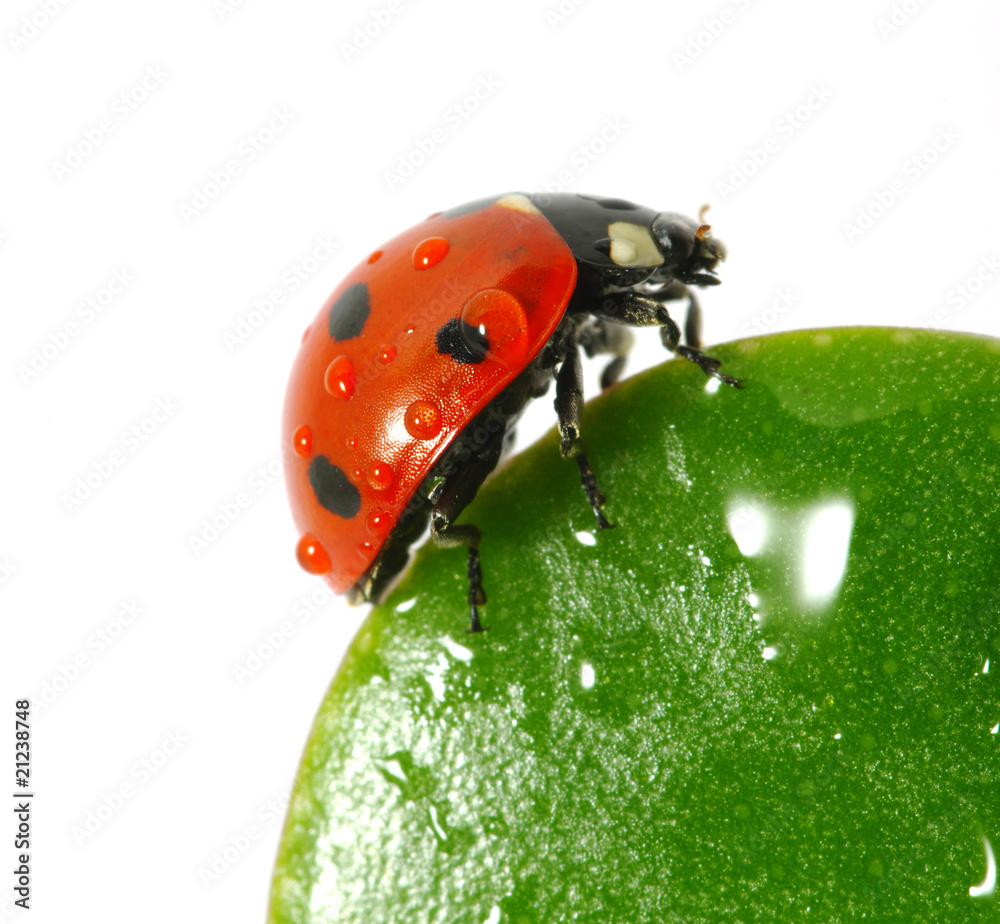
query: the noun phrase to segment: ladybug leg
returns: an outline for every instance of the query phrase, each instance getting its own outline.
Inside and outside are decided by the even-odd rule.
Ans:
[[[705,354],[698,347],[680,344],[681,332],[662,302],[678,299],[680,290],[673,285],[668,285],[653,296],[640,294],[631,290],[624,290],[606,295],[600,305],[600,315],[630,326],[659,326],[661,341],[667,349],[698,365],[706,374],[735,387],[742,387],[740,380],[720,372],[721,361]],[[694,333],[700,334],[697,319],[694,323]],[[696,318],[700,319],[700,309],[696,309]]]
[[[600,321],[607,321],[632,327],[657,326],[661,328],[661,337],[668,338],[675,344],[679,342],[682,333],[662,303],[677,297],[668,293],[671,287],[667,286],[653,295],[640,293],[632,289],[624,289],[605,294],[599,303],[592,308],[592,312]]]
[[[478,528],[471,524],[456,525],[451,523],[446,513],[437,511],[437,504],[432,515],[431,528],[432,539],[441,547],[451,547],[465,544],[469,547],[468,566],[470,621],[469,633],[476,633],[484,631],[479,615],[478,607],[486,603],[486,596],[482,586],[482,574],[479,553],[481,534]]]
[[[701,338],[702,316],[700,304],[693,292],[689,288],[687,292],[688,300],[688,308],[685,321],[684,336],[686,345],[695,349],[700,350],[702,346]]]
[[[721,365],[721,361],[702,352],[701,333],[701,321],[702,317],[700,304],[693,291],[687,286],[676,281],[658,294],[658,297],[672,299],[686,297],[688,301],[688,307],[684,330],[685,345],[668,344],[661,327],[661,338],[667,348],[695,363],[707,374],[737,388],[743,388],[741,381],[718,371]]]
[[[642,291],[654,298],[662,304],[668,301],[687,299],[688,303],[684,329],[684,340],[686,345],[697,350],[701,350],[701,321],[702,317],[700,304],[691,288],[678,280],[673,280],[665,285],[654,287],[643,286]]]
[[[611,387],[618,381],[627,361],[627,355],[633,345],[633,337],[629,329],[623,325],[607,323],[604,319],[597,318],[593,324],[582,329],[578,337],[578,342],[583,348],[587,356],[591,358],[598,354],[610,353],[615,357],[603,370],[599,382],[603,391]]]
[[[441,547],[469,546],[468,565],[470,624],[469,632],[483,631],[478,608],[486,603],[487,599],[482,583],[482,573],[479,556],[480,530],[472,524],[458,524],[454,522],[473,498],[482,484],[498,463],[504,444],[502,429],[489,443],[445,477],[432,509],[430,527],[432,540]]]
[[[583,382],[581,361],[578,349],[574,346],[569,351],[556,375],[556,396],[554,404],[558,416],[560,436],[560,451],[565,458],[575,457],[586,496],[597,519],[599,529],[613,528],[601,509],[605,502],[605,497],[598,487],[596,479],[588,461],[580,436],[580,421],[583,402]]]
[[[722,362],[717,358],[706,355],[700,349],[690,346],[683,345],[671,347],[667,344],[661,333],[661,338],[670,350],[694,363],[700,367],[705,374],[715,378],[724,383],[737,388],[744,388],[741,380],[718,371]]]

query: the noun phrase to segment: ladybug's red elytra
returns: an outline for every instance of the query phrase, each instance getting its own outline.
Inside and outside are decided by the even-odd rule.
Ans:
[[[727,384],[739,385],[699,348],[700,309],[689,287],[718,284],[713,271],[726,252],[705,225],[675,213],[657,212],[624,200],[580,195],[512,193],[477,201],[434,215],[371,253],[334,291],[305,335],[289,381],[282,436],[293,447],[284,471],[299,535],[297,554],[300,565],[356,600],[378,600],[409,559],[409,547],[428,528],[439,546],[467,545],[471,631],[482,630],[478,608],[485,603],[479,555],[480,532],[474,525],[454,523],[501,457],[518,417],[528,401],[545,393],[554,377],[562,454],[577,460],[583,488],[601,529],[610,526],[602,510],[604,501],[580,440],[582,381],[580,353],[612,355],[600,381],[609,388],[621,374],[632,339],[628,326],[657,326],[664,345]],[[684,343],[664,304],[680,299],[689,301]]]

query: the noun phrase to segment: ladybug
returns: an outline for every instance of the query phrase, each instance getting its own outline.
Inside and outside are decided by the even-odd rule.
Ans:
[[[624,200],[574,194],[513,194],[478,200],[434,215],[371,253],[335,290],[305,333],[287,388],[282,439],[292,442],[285,471],[294,518],[301,533],[297,548],[298,563],[356,601],[379,599],[407,563],[411,544],[427,530],[439,546],[468,546],[470,632],[482,631],[478,608],[486,602],[479,557],[480,531],[475,525],[455,523],[509,445],[516,419],[529,401],[546,393],[553,377],[562,455],[576,460],[585,494],[601,529],[611,527],[602,510],[604,499],[581,443],[580,422],[583,394],[580,352],[612,356],[600,379],[603,389],[616,383],[632,341],[629,326],[657,326],[664,345],[727,384],[740,385],[699,349],[700,309],[689,287],[717,285],[713,271],[726,252],[707,225],[674,213],[655,211]],[[688,303],[684,345],[665,304],[681,299]]]

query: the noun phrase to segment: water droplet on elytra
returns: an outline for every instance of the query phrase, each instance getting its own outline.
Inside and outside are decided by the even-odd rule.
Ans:
[[[354,395],[356,379],[354,365],[350,358],[342,355],[334,359],[327,368],[324,378],[324,384],[326,389],[331,395],[348,400]]]
[[[412,254],[412,262],[415,269],[422,270],[430,268],[441,262],[447,254],[450,248],[450,242],[444,237],[432,237],[426,239],[418,244]]]
[[[379,351],[378,356],[379,362],[383,364],[389,364],[396,358],[398,351],[395,344],[389,343],[382,346]]]
[[[297,454],[302,457],[308,457],[312,451],[313,442],[311,428],[307,425],[302,425],[294,432],[292,441],[294,449]]]
[[[387,533],[390,523],[389,513],[382,511],[374,511],[367,516],[366,521],[366,525],[369,531],[376,535]]]
[[[395,478],[395,474],[392,468],[386,463],[382,461],[376,461],[369,467],[368,474],[368,480],[371,486],[377,490],[385,490],[391,485]]]
[[[428,401],[418,399],[410,404],[407,408],[404,415],[404,423],[407,430],[415,439],[428,440],[435,438],[441,432],[443,425],[443,419],[440,409],[434,404]]]
[[[313,534],[306,533],[300,539],[296,549],[296,556],[301,567],[308,572],[315,574],[325,574],[331,570],[332,564],[329,555]]]
[[[509,367],[519,368],[526,358],[528,346],[527,315],[521,303],[514,295],[501,289],[485,289],[472,296],[466,303],[461,312],[461,321],[485,336],[488,346],[487,358],[496,360]]]

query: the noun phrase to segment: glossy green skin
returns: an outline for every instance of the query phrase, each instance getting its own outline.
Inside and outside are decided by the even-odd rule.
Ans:
[[[464,518],[482,526],[488,633],[467,635],[465,550],[426,548],[385,606],[375,609],[351,648],[321,708],[301,766],[278,859],[271,913],[273,922],[707,922],[1000,922],[999,896],[969,896],[987,875],[985,837],[1000,855],[1000,349],[1000,340],[872,328],[799,332],[741,342],[711,351],[748,387],[707,392],[702,372],[686,362],[670,362],[625,382],[586,407],[583,433],[615,527],[584,546],[574,534],[595,528],[572,462],[561,459],[553,433],[517,458],[484,487]],[[827,600],[803,601],[806,516],[822,505],[855,512],[844,581]],[[757,554],[741,553],[739,512],[750,503],[772,526]],[[839,556],[823,554],[836,578]]]

